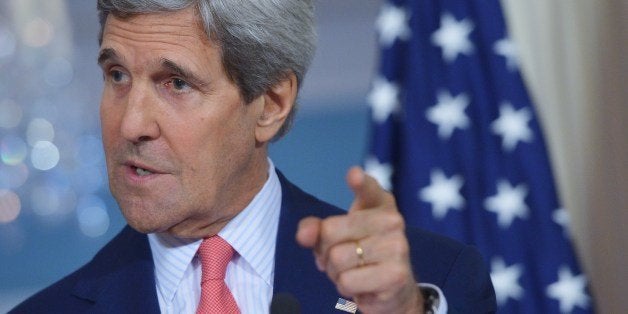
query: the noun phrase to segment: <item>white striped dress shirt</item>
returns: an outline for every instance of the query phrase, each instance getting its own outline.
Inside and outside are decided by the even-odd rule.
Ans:
[[[269,176],[262,189],[245,209],[228,223],[218,234],[230,244],[236,252],[228,265],[225,280],[242,314],[253,313],[263,313],[268,311],[273,291],[275,242],[277,233],[281,203],[281,186],[273,164],[269,161]],[[180,239],[164,233],[148,235],[154,262],[157,294],[161,313],[195,313],[200,297],[201,266],[195,255],[202,240],[190,240]]]

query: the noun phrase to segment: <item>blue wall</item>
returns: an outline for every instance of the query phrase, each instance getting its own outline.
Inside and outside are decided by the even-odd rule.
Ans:
[[[366,109],[353,106],[353,109],[337,111],[331,111],[312,114],[304,114],[297,119],[295,127],[287,137],[272,145],[270,154],[277,167],[292,181],[314,195],[335,205],[347,209],[352,199],[352,194],[345,182],[345,174],[349,167],[361,164],[365,150],[365,145],[367,133],[367,120]]]

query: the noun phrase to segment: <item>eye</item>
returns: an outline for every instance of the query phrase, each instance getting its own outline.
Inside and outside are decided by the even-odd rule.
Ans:
[[[115,68],[114,68],[106,72],[106,76],[105,79],[110,80],[110,82],[117,84],[125,84],[129,79],[128,74],[123,71],[119,69]]]
[[[185,89],[189,87],[189,84],[183,80],[178,78],[175,78],[171,80],[172,84],[172,85],[175,90],[179,90],[180,91]]]
[[[116,82],[121,82],[123,79],[124,74],[121,71],[117,70],[112,70],[110,74],[113,81]]]
[[[164,84],[164,86],[172,92],[175,93],[185,93],[189,91],[192,87],[188,82],[182,79],[177,77],[172,77],[174,78],[169,78]]]

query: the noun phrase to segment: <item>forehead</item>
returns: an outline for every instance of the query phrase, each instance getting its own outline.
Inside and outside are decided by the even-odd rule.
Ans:
[[[124,57],[132,57],[134,53],[138,58],[147,59],[153,56],[167,54],[182,54],[192,62],[196,59],[216,55],[217,45],[209,40],[205,32],[195,7],[190,7],[179,11],[142,14],[120,17],[112,14],[107,17],[103,30],[101,49],[113,49],[118,52],[132,55]]]
[[[169,35],[192,36],[188,39],[207,41],[207,37],[203,28],[202,21],[195,6],[191,6],[181,10],[137,14],[133,14],[123,17],[113,14],[109,14],[105,23],[103,31],[103,36],[112,31],[112,27],[122,31],[138,31],[138,35],[150,36]]]

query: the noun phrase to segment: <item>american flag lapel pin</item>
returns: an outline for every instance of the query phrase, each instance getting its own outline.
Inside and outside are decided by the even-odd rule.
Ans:
[[[357,304],[349,300],[344,299],[342,298],[338,298],[338,300],[335,306],[335,308],[349,313],[356,313],[357,309]]]

